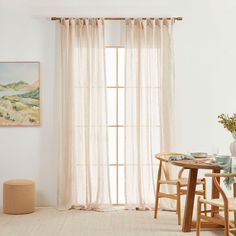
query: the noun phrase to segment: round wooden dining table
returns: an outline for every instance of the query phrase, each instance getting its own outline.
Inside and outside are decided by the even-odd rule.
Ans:
[[[194,160],[190,160],[172,161],[170,163],[176,166],[182,167],[185,169],[189,169],[189,174],[186,199],[184,214],[182,229],[183,232],[190,232],[194,224],[193,223],[192,219],[194,203],[195,194],[198,171],[200,169],[212,170],[213,173],[220,173],[221,168],[205,162],[203,159],[198,159]],[[219,193],[212,181],[212,198],[219,198]],[[210,229],[210,227],[209,223],[205,226]],[[213,207],[213,209],[217,211],[217,207]],[[217,180],[220,182],[220,179]]]

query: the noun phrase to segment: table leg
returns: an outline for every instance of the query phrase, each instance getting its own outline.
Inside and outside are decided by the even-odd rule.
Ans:
[[[192,219],[194,202],[196,185],[198,170],[199,169],[190,169],[189,172],[188,186],[187,191],[185,208],[182,229],[183,232],[189,232],[191,231]]]
[[[212,180],[212,199],[216,199],[219,198],[219,192],[216,187],[213,181],[213,178]],[[215,211],[218,211],[219,209],[219,207],[213,206],[210,208]],[[216,173],[220,173],[220,169],[215,169],[211,172]],[[213,218],[215,214],[219,214],[217,213],[211,213],[211,215]],[[218,183],[220,184],[220,178],[217,178]]]

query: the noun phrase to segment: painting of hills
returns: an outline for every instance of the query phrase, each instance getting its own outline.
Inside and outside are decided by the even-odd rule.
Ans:
[[[40,83],[39,72],[40,68],[39,62],[0,62],[0,126],[40,126]]]

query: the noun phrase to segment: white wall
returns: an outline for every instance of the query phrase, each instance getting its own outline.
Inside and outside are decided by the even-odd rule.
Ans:
[[[136,17],[161,16],[183,16],[185,20],[176,23],[176,70],[177,146],[179,151],[203,150],[210,151],[215,147],[219,147],[221,153],[228,153],[228,147],[231,140],[230,134],[217,123],[217,115],[223,112],[230,113],[236,112],[236,45],[236,33],[235,20],[236,2],[232,0],[225,1],[217,0],[135,0],[121,0],[117,1],[105,0],[85,0],[81,1],[75,0],[0,0],[0,61],[24,61],[35,60],[41,62],[42,102],[42,126],[38,128],[0,128],[0,184],[7,179],[16,178],[30,178],[35,180],[37,187],[37,205],[56,205],[56,157],[54,151],[53,123],[54,63],[54,41],[54,23],[49,20],[50,16],[85,16],[89,17],[98,16],[127,17],[132,16]],[[0,186],[0,207],[2,203],[2,190]]]
[[[0,184],[2,185],[3,181],[14,178],[27,178],[35,180],[37,188],[37,201],[38,205],[55,205],[56,199],[56,158],[53,151],[54,145],[53,138],[53,95],[54,73],[54,28],[50,21],[31,13],[26,4],[21,1],[2,1],[0,7],[0,61],[40,61],[41,65],[41,84],[42,124],[40,128],[0,128]],[[2,187],[0,187],[0,205],[2,205]]]

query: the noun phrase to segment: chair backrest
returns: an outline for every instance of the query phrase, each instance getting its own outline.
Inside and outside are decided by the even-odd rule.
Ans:
[[[222,198],[224,202],[224,207],[227,208],[228,208],[228,197],[227,197],[225,192],[224,191],[221,187],[220,185],[220,181],[219,181],[221,177],[227,178],[228,176],[228,178],[232,177],[236,177],[236,173],[208,173],[204,175],[207,177],[212,177],[213,181],[213,183],[219,192],[222,197]],[[233,186],[234,190],[234,197],[236,197],[236,185],[234,182]]]
[[[173,156],[183,156],[183,154],[179,153],[173,153],[175,152],[171,153],[172,152],[168,153],[159,153],[155,155],[156,156],[154,157],[160,161],[159,172],[164,171],[164,175],[166,179],[166,180],[170,180],[169,168],[168,163],[170,157]],[[178,175],[178,178],[180,178],[182,174],[184,169],[182,167]],[[159,180],[161,177],[161,172],[159,175]]]

